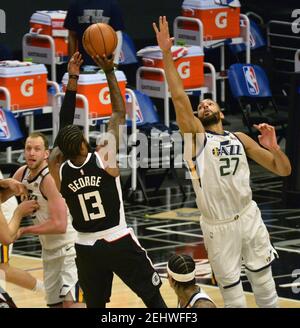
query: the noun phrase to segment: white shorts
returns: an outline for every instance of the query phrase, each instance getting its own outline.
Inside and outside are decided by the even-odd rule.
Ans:
[[[78,281],[77,268],[75,263],[75,259],[76,255],[74,244],[70,244],[54,250],[47,250],[43,249],[42,258],[43,258],[44,278],[44,284],[46,292],[46,298],[48,306],[57,304],[61,303],[65,300],[71,300],[65,296],[70,292],[74,301],[76,301],[76,287]]]
[[[242,259],[248,271],[259,271],[270,265],[277,254],[270,241],[269,234],[265,225],[262,220],[261,213],[256,203],[253,200],[249,207],[240,215],[235,217],[233,221],[219,224],[209,223],[207,219],[201,217],[201,227],[203,232],[204,242],[208,253],[208,257],[219,286],[226,287],[239,283],[241,272]]]

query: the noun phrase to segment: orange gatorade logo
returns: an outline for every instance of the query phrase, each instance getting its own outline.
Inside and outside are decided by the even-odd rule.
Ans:
[[[179,74],[182,79],[185,79],[190,78],[191,74],[190,65],[191,63],[189,61],[185,61],[179,64],[177,69]]]
[[[99,93],[99,99],[100,103],[104,104],[102,105],[107,105],[111,103],[109,91],[109,88],[108,87],[104,87],[104,89],[103,87]]]
[[[227,20],[228,13],[226,12],[221,12],[217,14],[215,18],[215,23],[218,28],[223,29],[227,27],[228,23],[228,18]]]

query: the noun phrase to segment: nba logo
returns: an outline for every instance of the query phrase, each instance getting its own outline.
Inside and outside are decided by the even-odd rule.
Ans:
[[[256,76],[255,72],[253,67],[249,66],[243,66],[243,68],[245,80],[249,94],[255,96],[253,95],[258,95],[260,91]]]
[[[252,33],[250,31],[250,47],[253,48],[256,46],[256,42],[254,38]]]
[[[0,108],[0,138],[7,139],[11,138],[10,137],[10,133],[6,118],[6,116],[4,110]]]
[[[136,123],[138,124],[143,123],[144,119],[143,118],[142,112],[139,105],[137,103],[136,116]]]
[[[136,124],[139,124],[144,122],[143,114],[138,102],[136,101],[135,100],[136,114]],[[131,95],[127,93],[126,92],[125,98],[126,96],[126,104],[131,104],[133,100]],[[131,107],[129,111],[127,110],[126,120],[131,120],[132,115],[131,115],[127,112],[131,112]]]
[[[120,52],[119,61],[120,65],[121,64],[125,62],[125,55],[123,50],[121,50]]]

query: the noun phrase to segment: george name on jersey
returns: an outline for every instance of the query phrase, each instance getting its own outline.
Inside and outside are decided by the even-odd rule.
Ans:
[[[92,186],[93,187],[100,187],[101,179],[101,177],[97,176],[86,176],[75,180],[67,186],[74,192],[76,192],[79,190],[83,188]]]

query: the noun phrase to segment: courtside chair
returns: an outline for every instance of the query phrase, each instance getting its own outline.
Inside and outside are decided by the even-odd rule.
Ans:
[[[238,104],[239,109],[243,116],[243,122],[247,128],[250,136],[256,138],[257,136],[257,132],[255,128],[253,128],[253,124],[266,123],[275,126],[279,143],[286,135],[286,131],[288,120],[288,112],[278,109],[272,94],[270,87],[269,80],[264,70],[258,65],[236,63],[230,66],[228,73],[228,79],[231,92]]]

